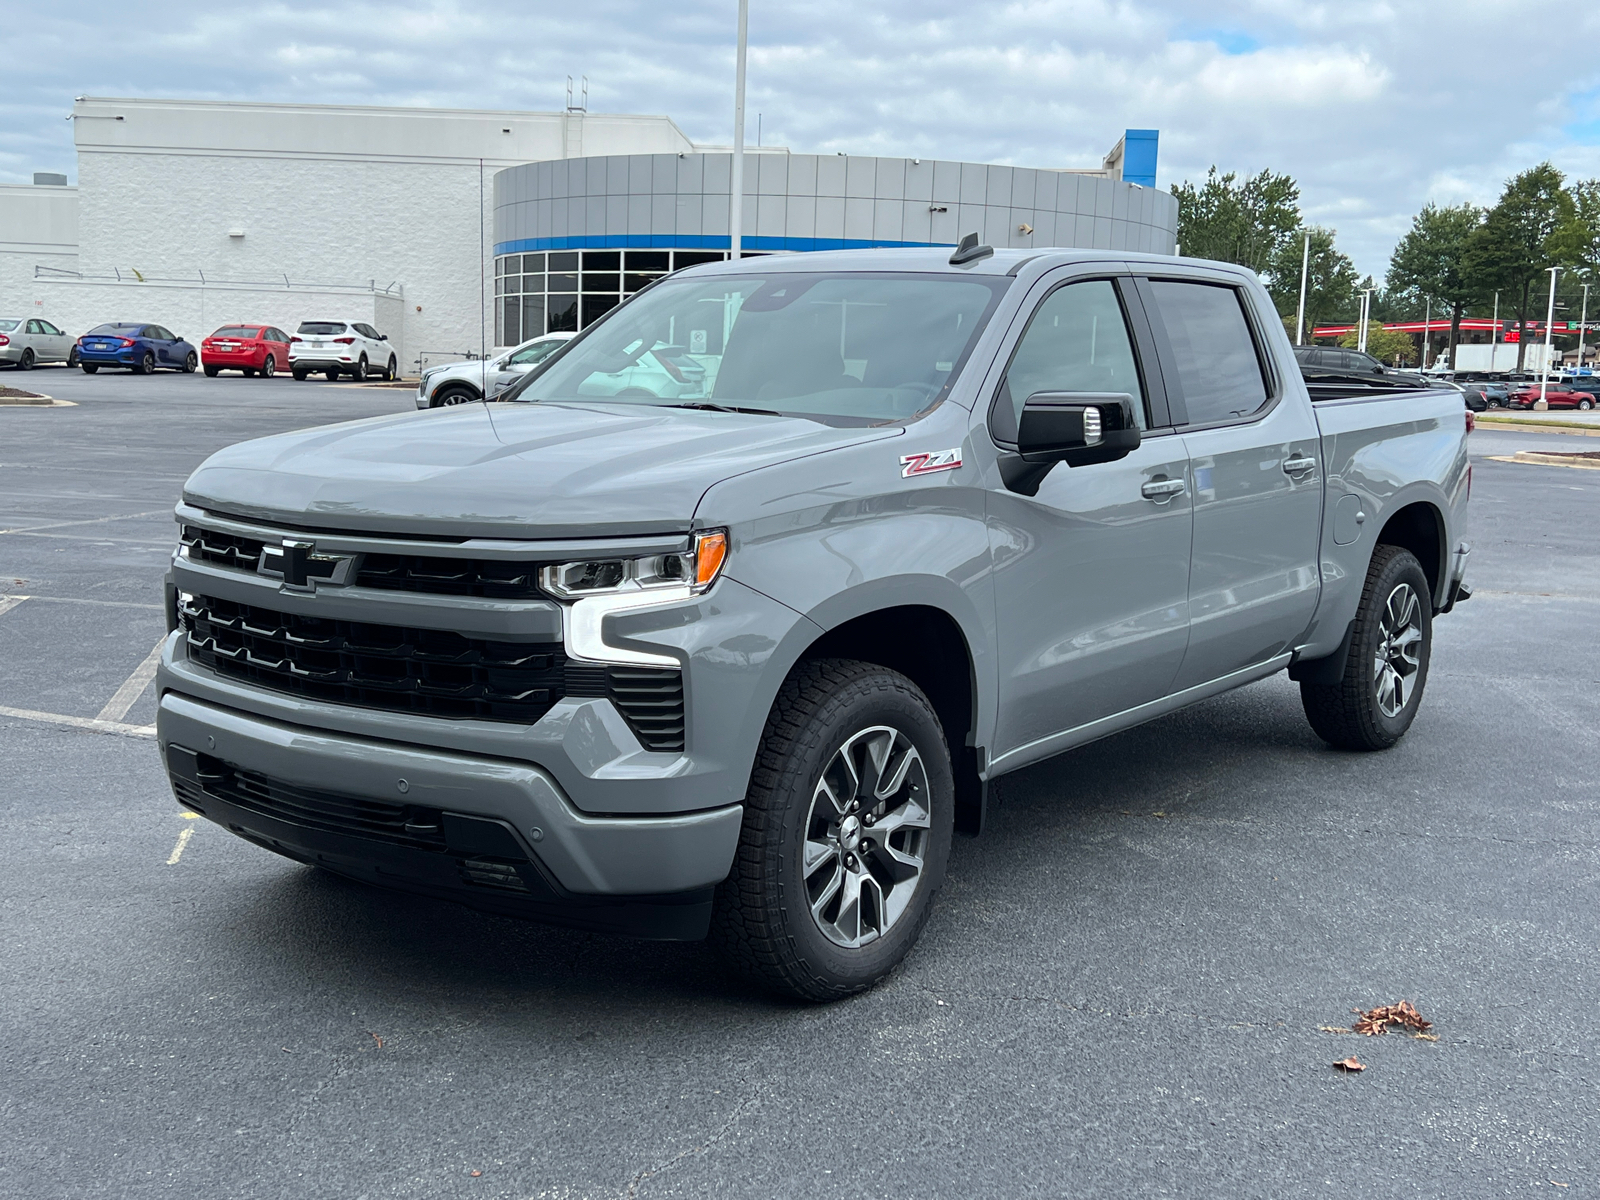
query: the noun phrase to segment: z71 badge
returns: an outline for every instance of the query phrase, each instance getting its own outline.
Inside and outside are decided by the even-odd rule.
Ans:
[[[931,473],[959,469],[962,465],[962,461],[960,447],[943,451],[915,453],[903,456],[899,460],[902,466],[902,476],[907,478]]]

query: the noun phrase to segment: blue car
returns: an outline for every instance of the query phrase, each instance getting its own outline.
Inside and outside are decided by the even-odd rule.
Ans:
[[[199,360],[195,347],[162,326],[144,323],[110,323],[97,326],[78,339],[78,361],[85,373],[94,374],[103,366],[129,368],[136,374],[150,374],[160,367],[190,373],[197,369]]]

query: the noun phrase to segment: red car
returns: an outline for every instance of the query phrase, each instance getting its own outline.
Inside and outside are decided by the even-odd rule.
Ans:
[[[264,377],[273,377],[280,366],[287,366],[289,359],[289,335],[275,327],[264,325],[229,325],[219,328],[201,343],[201,356],[204,372],[209,377],[216,377],[221,369],[240,370],[246,376],[255,376],[258,372]]]
[[[1587,411],[1596,407],[1596,397],[1588,392],[1563,390],[1553,386],[1548,386],[1544,397],[1549,408],[1574,408]],[[1509,402],[1512,407],[1527,409],[1532,407],[1539,399],[1540,388],[1536,385],[1525,386],[1511,392]]]

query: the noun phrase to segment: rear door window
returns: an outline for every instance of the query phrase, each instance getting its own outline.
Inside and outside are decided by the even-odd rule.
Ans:
[[[1171,353],[1171,370],[1164,373],[1169,393],[1179,391],[1190,425],[1205,425],[1247,417],[1265,407],[1269,396],[1261,360],[1238,290],[1228,285],[1158,279],[1149,282],[1156,308],[1150,317],[1164,329]]]
[[[1031,318],[1008,367],[993,417],[995,435],[1002,441],[1014,443],[1023,406],[1029,396],[1039,392],[1127,393],[1132,396],[1140,429],[1149,427],[1145,396],[1126,319],[1113,281],[1088,280],[1064,285],[1047,295]]]

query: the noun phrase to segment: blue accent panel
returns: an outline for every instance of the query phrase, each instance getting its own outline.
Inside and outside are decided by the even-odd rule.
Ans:
[[[552,250],[629,248],[650,249],[699,249],[728,251],[731,239],[726,235],[642,234],[581,235],[522,239],[494,245],[494,255]],[[761,236],[747,236],[742,239],[742,247],[747,250],[805,252],[827,250],[881,248],[921,248],[955,245],[951,243],[824,238]]]
[[[1152,129],[1129,129],[1125,131],[1122,177],[1125,182],[1136,183],[1148,188],[1155,188],[1157,164],[1159,131]]]

